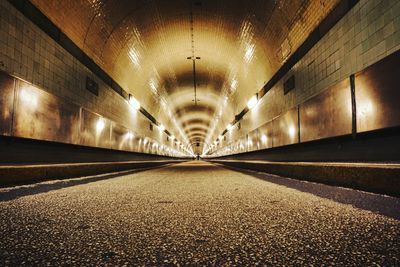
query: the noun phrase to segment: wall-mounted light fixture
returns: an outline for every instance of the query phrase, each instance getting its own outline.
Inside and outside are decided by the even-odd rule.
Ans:
[[[296,130],[294,126],[292,125],[290,125],[288,129],[288,134],[289,132],[290,137],[294,137],[296,133]]]
[[[38,105],[38,97],[35,93],[35,91],[24,88],[20,91],[20,97],[21,101],[26,105],[23,107],[36,108]]]
[[[140,109],[140,105],[139,101],[130,94],[129,95],[129,99],[128,101],[131,106],[136,110],[139,110]]]
[[[105,125],[105,123],[103,119],[101,118],[97,121],[96,125],[96,129],[97,133],[99,133],[104,129]]]
[[[257,105],[258,101],[258,94],[255,95],[249,99],[249,102],[248,100],[247,105],[248,109],[252,109],[253,108]]]
[[[133,133],[132,132],[128,132],[127,135],[127,137],[129,140],[133,138]]]
[[[267,136],[263,134],[261,137],[261,139],[262,143],[266,143],[267,139]]]

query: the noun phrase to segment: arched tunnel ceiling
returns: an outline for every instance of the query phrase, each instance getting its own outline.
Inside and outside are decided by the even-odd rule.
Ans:
[[[319,23],[335,6],[340,0],[191,0],[73,0],[66,1],[49,0],[30,0],[89,56],[127,91],[136,97],[149,112],[179,139],[185,143],[200,142],[201,146],[193,148],[196,153],[201,153],[205,142],[213,141],[245,106],[248,99],[260,89],[299,46]],[[194,85],[193,56],[200,58],[195,60],[197,96],[197,106],[194,100]]]

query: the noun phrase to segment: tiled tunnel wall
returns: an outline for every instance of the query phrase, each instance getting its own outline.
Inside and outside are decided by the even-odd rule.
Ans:
[[[299,142],[310,141],[307,136],[299,136],[305,133],[306,127],[302,127],[303,132],[298,134],[299,117],[301,113],[297,111],[300,105],[306,106],[313,101],[322,103],[324,99],[335,98],[337,102],[337,107],[341,106],[342,111],[336,109],[336,112],[347,113],[347,126],[340,125],[339,117],[335,120],[334,108],[324,110],[322,105],[315,107],[319,113],[319,119],[313,122],[317,129],[321,125],[331,126],[332,133],[315,135],[316,139],[352,133],[351,122],[351,98],[349,76],[363,70],[382,59],[394,53],[400,49],[400,2],[395,0],[382,1],[374,0],[361,0],[298,62],[294,66],[260,101],[256,107],[248,112],[235,126],[232,130],[227,132],[222,140],[213,144],[208,153],[213,156],[218,156],[238,153],[290,144]],[[295,78],[295,88],[285,95],[283,85],[293,74]],[[279,140],[282,135],[278,131],[287,131],[286,140]],[[391,87],[392,93],[395,98],[396,87]],[[359,95],[361,98],[363,89],[358,86]],[[363,123],[359,114],[357,124]],[[390,78],[395,78],[399,75],[394,72]],[[323,104],[332,106],[331,102]],[[384,69],[380,69],[381,73],[384,74]],[[327,116],[324,121],[322,116]],[[366,121],[372,118],[365,118]]]
[[[81,107],[80,130],[85,131],[85,127],[95,132],[96,122],[89,125],[84,124],[82,114],[86,113],[104,117],[106,131],[109,124],[113,124],[114,135],[133,134],[136,141],[141,140],[142,146],[133,148],[132,146],[124,148],[123,150],[167,155],[172,156],[182,156],[181,147],[176,143],[158,130],[156,125],[151,129],[149,120],[142,114],[131,107],[126,100],[119,95],[52,39],[13,7],[8,1],[0,0],[0,70],[33,84],[30,90],[36,92],[46,101],[51,98],[56,102],[62,102],[66,105],[73,105],[77,110]],[[113,141],[108,135],[101,138],[107,138],[101,142],[86,142],[83,132],[81,134],[80,140],[71,141],[70,137],[61,139],[57,137],[53,138],[48,134],[46,139],[35,131],[35,127],[47,127],[43,123],[29,128],[29,124],[25,124],[24,134],[18,134],[18,128],[12,129],[10,133],[4,134],[30,138],[118,149],[119,145],[112,145]],[[86,89],[87,76],[98,84],[98,96]],[[43,116],[39,118],[26,117],[25,120],[41,119],[46,121],[46,113],[52,113],[56,110],[40,110],[35,116]],[[43,104],[43,107],[51,108],[53,106]],[[48,118],[48,124],[52,124],[52,120]],[[154,144],[157,149],[152,149]],[[16,116],[22,116],[19,112]],[[66,126],[60,125],[60,129]]]

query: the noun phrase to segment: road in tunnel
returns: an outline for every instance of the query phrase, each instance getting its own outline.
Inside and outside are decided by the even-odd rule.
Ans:
[[[399,200],[395,198],[283,178],[252,172],[239,172],[201,161],[193,161],[151,170],[40,183],[28,186],[0,189],[0,266],[30,265],[91,265],[219,265],[247,265],[262,264],[274,266],[291,265],[394,266],[399,264],[400,246]],[[365,206],[355,205],[363,201]],[[374,208],[368,209],[368,201]]]

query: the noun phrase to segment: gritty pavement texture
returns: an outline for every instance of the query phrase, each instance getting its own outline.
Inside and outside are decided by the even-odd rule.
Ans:
[[[179,164],[147,171],[41,183],[28,186],[0,189],[0,266],[168,266],[201,266],[205,265],[228,266],[258,265],[279,266],[400,266],[400,212],[399,199],[356,191],[299,181],[263,174],[247,172],[243,173],[198,161]],[[366,203],[371,202],[371,209],[362,204],[364,198]]]

